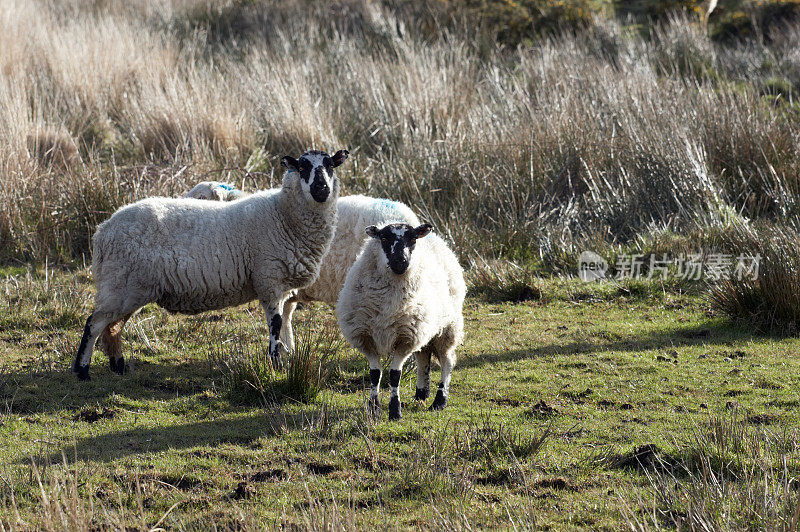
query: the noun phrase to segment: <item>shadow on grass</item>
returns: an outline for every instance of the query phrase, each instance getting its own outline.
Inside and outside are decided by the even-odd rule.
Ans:
[[[109,461],[131,455],[146,453],[154,453],[171,449],[179,449],[227,443],[236,444],[248,444],[263,436],[270,436],[276,434],[269,422],[269,415],[262,413],[255,413],[232,419],[216,420],[156,427],[144,426],[101,435],[82,438],[52,454],[49,463],[58,463],[62,461],[62,453],[70,461],[75,459],[86,460]]]
[[[458,363],[458,368],[471,368],[482,367],[493,364],[552,356],[563,356],[620,351],[627,352],[635,352],[698,345],[705,345],[711,348],[730,348],[738,342],[753,338],[755,335],[738,327],[720,322],[711,322],[682,328],[671,327],[641,334],[610,340],[598,337],[597,341],[581,340],[558,344],[552,344],[526,349],[516,349],[511,351],[491,352],[476,356],[461,358]]]
[[[72,371],[60,365],[52,369],[27,368],[9,371],[0,369],[0,407],[5,413],[16,414],[51,413],[62,410],[78,409],[88,406],[95,406],[116,393],[130,400],[166,400],[198,393],[209,388],[214,383],[214,375],[207,360],[193,360],[169,365],[138,361],[134,371],[121,376],[111,372],[107,366],[93,365],[91,371],[92,381],[80,382]]]
[[[69,461],[75,460],[110,461],[132,455],[225,444],[250,445],[260,438],[275,436],[299,430],[310,432],[322,422],[329,422],[331,414],[327,406],[313,405],[298,412],[288,413],[280,407],[248,413],[231,418],[161,426],[142,426],[100,435],[85,437],[51,454],[48,463],[60,463],[65,455]],[[359,408],[336,408],[335,418],[344,419],[354,416]]]
[[[168,400],[200,393],[213,387],[218,377],[207,360],[200,359],[176,363],[154,363],[140,360],[133,374],[119,376],[111,372],[105,365],[98,364],[92,365],[92,381],[81,382],[63,366],[55,369],[41,370],[26,369],[0,372],[0,407],[7,413],[22,414],[45,413],[96,406],[115,393],[129,400]],[[595,339],[583,339],[506,351],[490,352],[482,355],[462,358],[457,365],[461,368],[478,368],[494,364],[530,359],[617,351],[632,352],[696,345],[705,345],[712,349],[731,348],[739,342],[754,337],[751,333],[719,321],[713,321],[687,327],[668,327],[642,334],[610,339],[600,336]],[[340,370],[342,382],[334,381],[330,387],[343,393],[352,393],[366,386],[363,359],[356,357],[342,357]]]

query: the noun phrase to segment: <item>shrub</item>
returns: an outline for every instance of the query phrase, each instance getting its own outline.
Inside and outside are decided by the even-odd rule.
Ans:
[[[544,36],[557,34],[565,30],[580,30],[588,28],[593,25],[593,17],[598,11],[596,4],[588,0],[573,0],[569,1],[551,0],[520,0],[512,2],[501,0],[458,0],[450,2],[442,2],[439,8],[439,17],[453,22],[450,26],[469,28],[473,31],[476,29],[491,41],[497,42],[513,47],[522,44],[530,44],[536,39]]]
[[[754,0],[743,5],[733,2],[734,9],[726,9],[725,2],[721,2],[717,21],[712,32],[713,38],[720,41],[730,41],[758,37],[771,41],[788,26],[800,20],[800,0]]]
[[[703,13],[704,0],[615,0],[614,5],[617,15],[623,18],[631,17],[635,19],[644,21],[665,20],[671,15],[681,12],[687,12],[699,15]]]

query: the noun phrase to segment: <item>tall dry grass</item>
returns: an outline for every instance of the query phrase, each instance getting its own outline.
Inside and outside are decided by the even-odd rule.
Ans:
[[[800,77],[800,32],[789,28],[767,44],[755,41],[721,45],[708,40],[700,24],[686,19],[669,19],[644,37],[609,19],[576,34],[567,32],[513,50],[458,29],[459,24],[425,24],[411,3],[387,4],[354,0],[329,5],[293,0],[271,3],[212,0],[144,0],[129,3],[32,1],[7,3],[0,21],[0,260],[76,259],[87,253],[93,228],[120,205],[151,194],[180,194],[201,178],[225,178],[249,189],[277,184],[279,157],[311,147],[351,149],[354,163],[342,172],[346,192],[383,195],[408,202],[455,242],[462,255],[514,258],[556,271],[568,269],[581,248],[623,244],[652,228],[677,230],[719,224],[731,210],[753,218],[797,215],[798,110],[790,96]],[[789,86],[785,98],[764,88]]]

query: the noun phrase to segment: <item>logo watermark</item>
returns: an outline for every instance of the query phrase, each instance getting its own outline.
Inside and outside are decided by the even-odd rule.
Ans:
[[[580,279],[585,282],[591,282],[605,278],[608,267],[607,261],[597,254],[591,251],[584,251],[579,255],[578,270],[578,274]]]
[[[755,280],[758,278],[761,255],[711,253],[681,254],[676,256],[662,255],[626,254],[618,256],[614,268],[614,275],[608,276],[608,263],[596,253],[587,250],[580,254],[578,262],[578,277],[585,282],[590,282],[608,278],[619,280],[628,279],[675,279],[697,281],[703,280],[714,281],[734,279],[739,280]]]

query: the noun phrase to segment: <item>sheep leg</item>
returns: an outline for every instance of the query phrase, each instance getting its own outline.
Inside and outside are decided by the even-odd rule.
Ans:
[[[417,369],[417,376],[415,400],[420,401],[424,401],[429,397],[430,391],[430,369],[431,353],[429,349],[424,348],[415,354]]]
[[[283,308],[283,327],[281,330],[281,340],[284,350],[287,354],[294,352],[294,338],[292,324],[292,317],[297,305],[297,301],[291,298],[285,302]]]
[[[379,392],[382,373],[382,370],[379,356],[372,354],[366,354],[367,359],[370,367],[370,398],[368,404],[369,412],[374,415],[379,414],[380,410]]]
[[[269,353],[274,367],[281,367],[280,348],[281,344],[280,338],[282,323],[281,311],[283,307],[283,301],[274,301],[270,302],[261,302],[267,316],[269,332]]]
[[[100,340],[100,346],[105,352],[109,358],[110,369],[114,372],[121,375],[125,373],[126,370],[124,358],[121,354],[121,350],[122,338],[121,334],[125,324],[132,315],[128,314],[117,320],[107,325],[103,330]]]
[[[451,374],[456,360],[454,348],[449,349],[444,357],[440,358],[441,364],[441,379],[438,388],[437,394],[429,410],[434,411],[442,410],[446,407],[449,394],[449,387],[451,378]]]
[[[93,351],[95,343],[98,337],[108,324],[114,321],[108,314],[94,311],[87,319],[80,345],[78,349],[73,367],[73,372],[75,372],[80,380],[85,381],[90,380],[89,371]]]
[[[394,356],[392,362],[389,377],[390,392],[391,396],[389,406],[389,420],[398,420],[402,418],[401,405],[399,397],[399,385],[403,366],[405,362],[410,354],[402,356]]]

